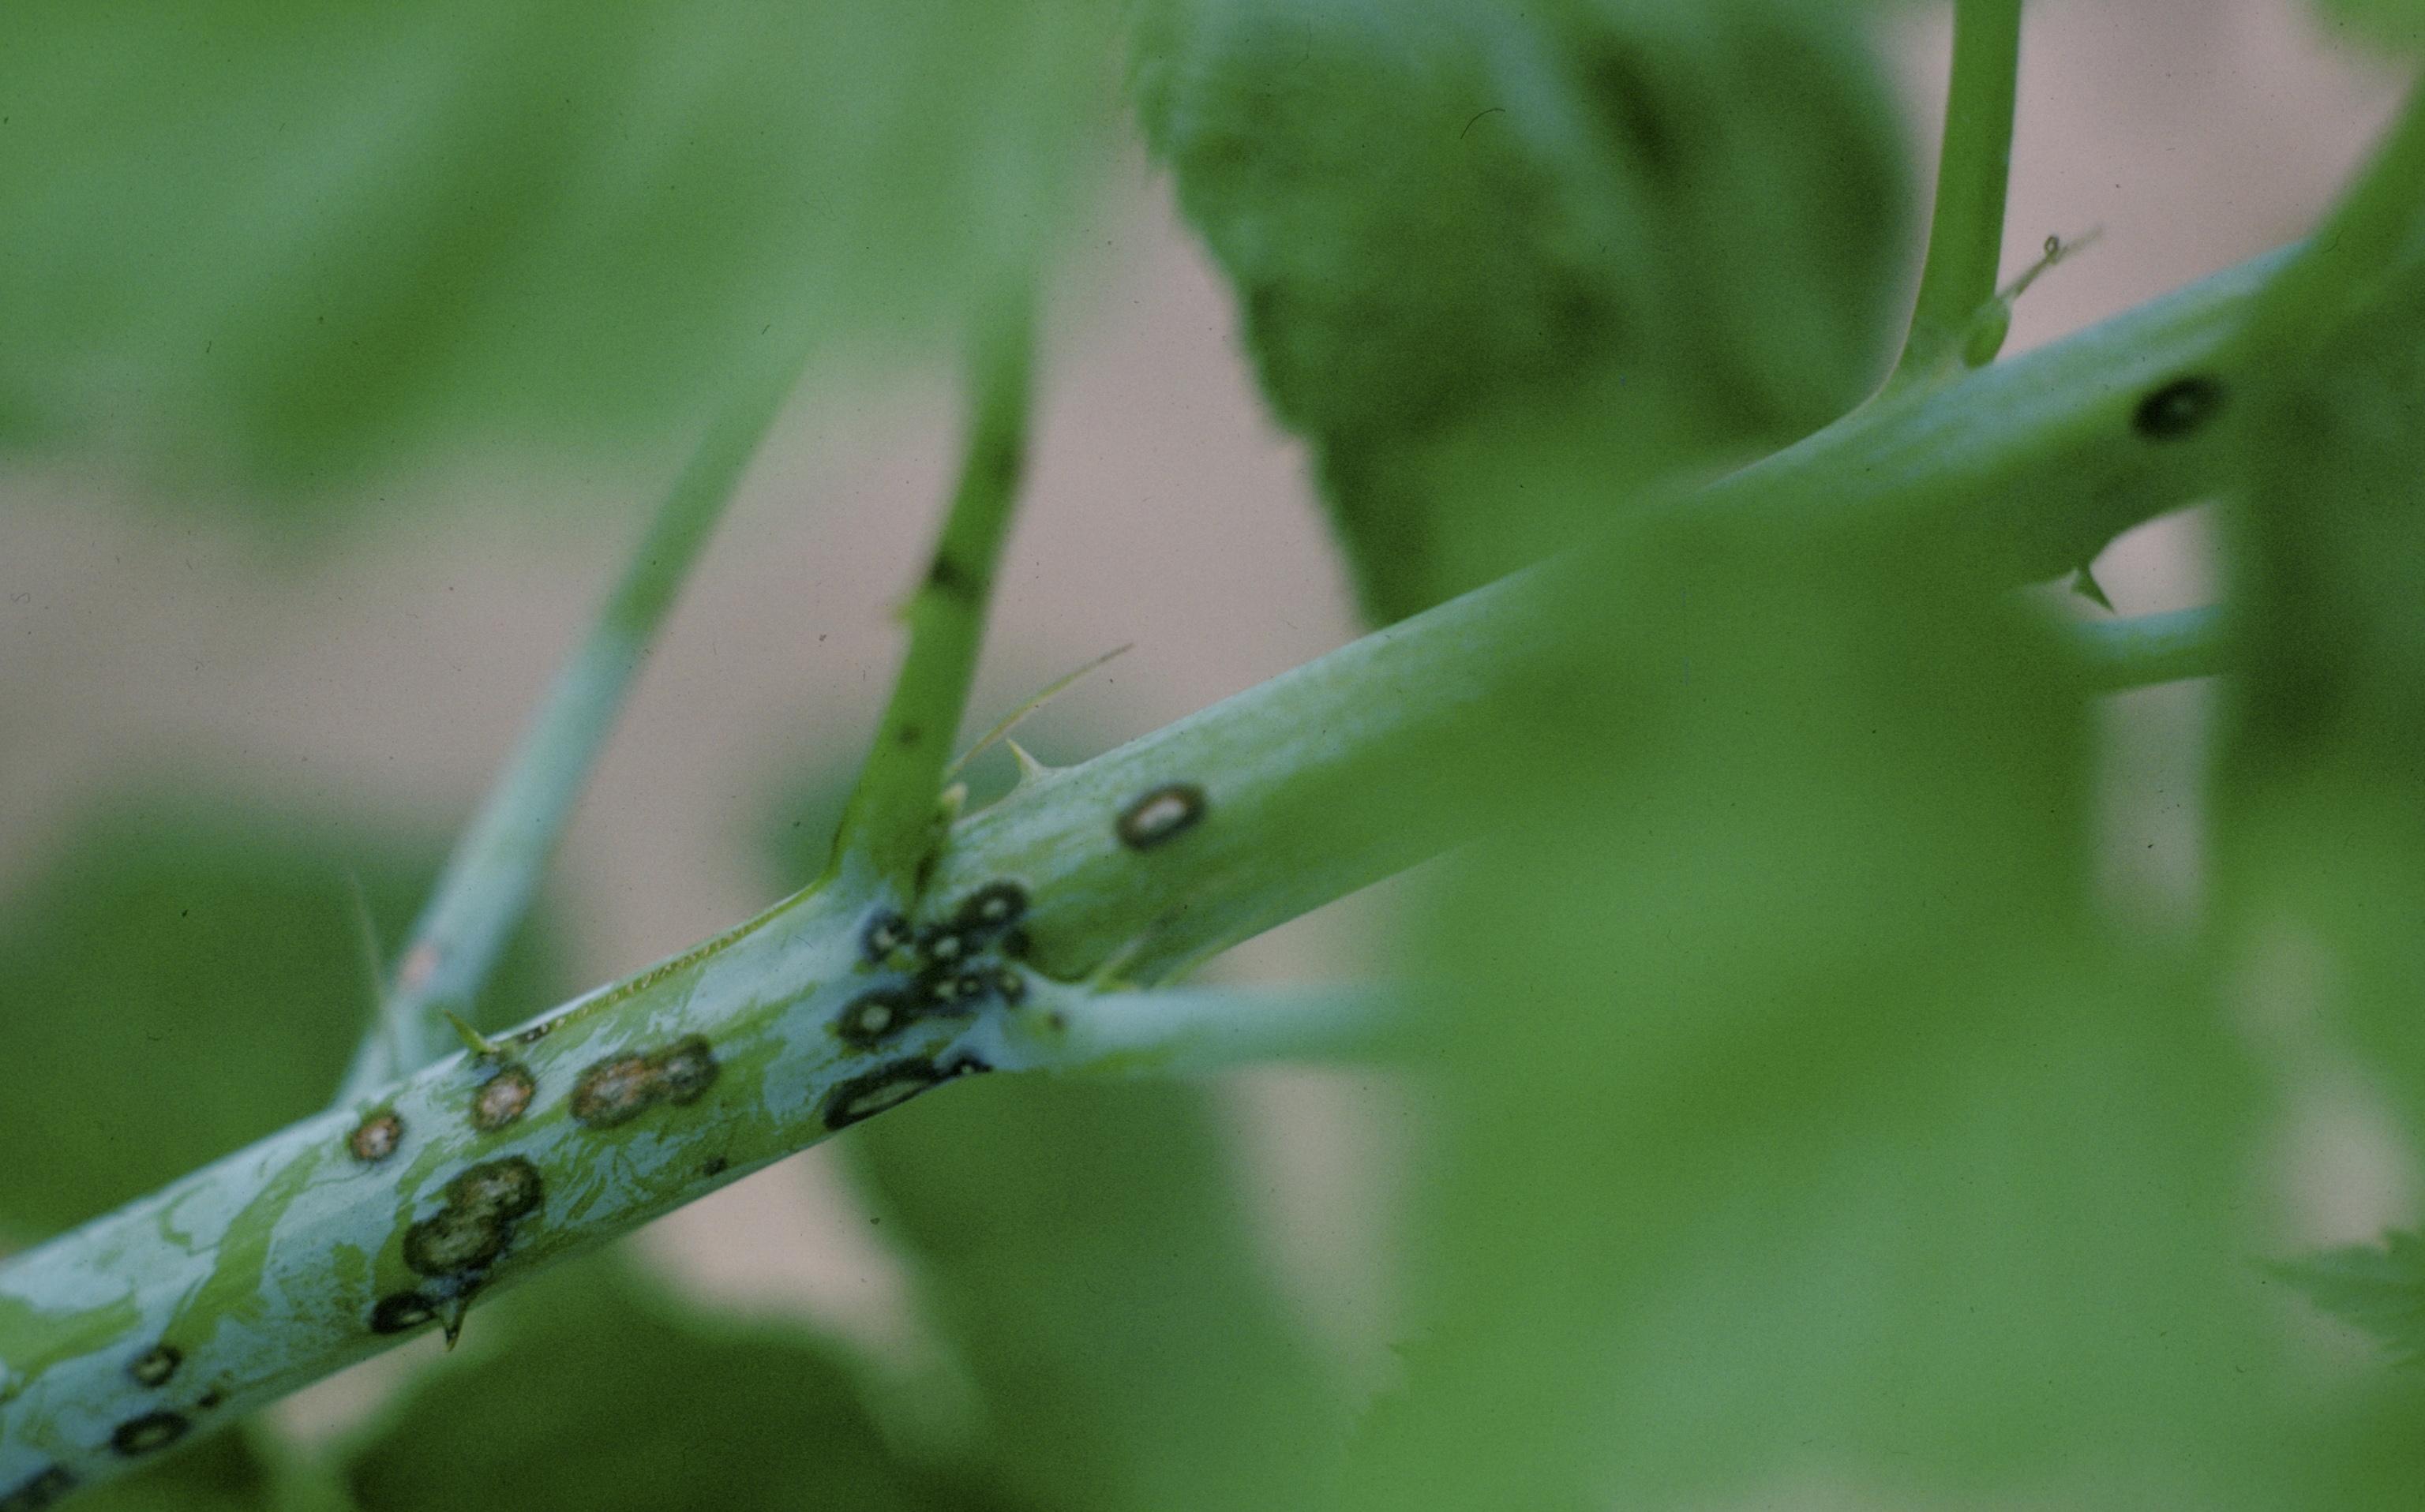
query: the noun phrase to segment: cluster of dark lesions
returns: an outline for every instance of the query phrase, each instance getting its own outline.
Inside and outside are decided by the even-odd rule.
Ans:
[[[873,915],[860,933],[865,963],[888,974],[847,1002],[832,1021],[835,1034],[857,1050],[880,1048],[914,1024],[936,1018],[964,1018],[993,1001],[1014,1006],[1025,998],[1026,983],[1014,962],[1027,951],[1027,939],[1019,926],[1028,908],[1027,893],[1018,883],[1001,879],[973,890],[944,916],[919,926],[889,910]]]
[[[659,1105],[683,1106],[697,1102],[713,1085],[719,1071],[708,1040],[691,1034],[655,1051],[619,1054],[594,1062],[578,1077],[570,1103],[572,1118],[590,1128],[607,1128],[626,1123]]]
[[[410,1226],[402,1245],[405,1264],[425,1280],[416,1287],[379,1298],[373,1311],[370,1324],[375,1332],[395,1334],[445,1316],[450,1338],[458,1327],[462,1309],[512,1243],[517,1225],[542,1205],[544,1186],[537,1169],[527,1158],[513,1156],[467,1167],[445,1186],[441,1211]]]
[[[77,1481],[72,1473],[60,1466],[53,1464],[0,1494],[0,1512],[41,1512],[56,1504],[76,1488]]]
[[[926,1090],[960,1076],[991,1071],[992,1066],[973,1055],[962,1054],[939,1060],[927,1057],[910,1057],[887,1063],[834,1086],[820,1107],[820,1116],[829,1131],[835,1132],[893,1107]]]

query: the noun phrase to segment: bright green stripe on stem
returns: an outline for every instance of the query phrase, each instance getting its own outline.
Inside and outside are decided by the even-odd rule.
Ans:
[[[1996,297],[2014,125],[2020,25],[2021,0],[1957,0],[1951,76],[1927,252],[1907,340],[1892,381],[1899,383],[1940,370],[1962,343],[1976,316]]]
[[[913,890],[916,872],[939,838],[939,799],[978,659],[997,566],[1021,479],[1029,415],[1034,338],[1032,306],[1023,294],[1007,299],[981,336],[972,358],[968,438],[956,492],[929,568],[907,607],[909,647],[836,842],[836,870],[863,865],[904,895]]]
[[[2066,633],[2090,685],[2099,691],[2113,692],[2217,675],[2231,670],[2225,612],[2219,607],[2210,606],[2115,620],[2087,621],[2067,628]]]
[[[348,1104],[442,1056],[457,1044],[444,1013],[467,1013],[529,907],[540,877],[657,631],[797,377],[799,362],[786,358],[742,386],[712,422],[671,486],[586,639],[559,673],[478,814],[461,836],[399,959],[397,976],[350,1069],[338,1100]]]

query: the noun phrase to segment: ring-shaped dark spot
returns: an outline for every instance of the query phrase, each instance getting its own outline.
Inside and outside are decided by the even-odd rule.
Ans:
[[[471,1122],[480,1132],[495,1132],[522,1118],[536,1093],[536,1080],[530,1071],[520,1063],[509,1063],[499,1068],[474,1091],[471,1104]]]
[[[912,935],[908,923],[900,914],[888,910],[879,910],[869,917],[861,931],[860,940],[863,956],[870,964],[880,964],[894,953],[911,945]]]
[[[2184,438],[2206,427],[2222,408],[2228,393],[2224,384],[2212,376],[2192,374],[2174,379],[2148,393],[2136,407],[2131,421],[2136,433],[2151,440],[2171,440]]]
[[[135,1457],[165,1449],[184,1437],[190,1424],[184,1415],[171,1411],[156,1411],[131,1419],[118,1425],[111,1435],[111,1446],[120,1456]]]
[[[374,1333],[392,1334],[408,1331],[434,1321],[438,1314],[438,1302],[416,1290],[393,1294],[378,1300],[372,1313],[370,1326]]]
[[[139,1385],[155,1390],[170,1381],[183,1361],[183,1353],[173,1345],[163,1342],[154,1345],[137,1357],[129,1365],[129,1374]]]
[[[1120,812],[1114,826],[1118,839],[1128,848],[1141,851],[1164,844],[1200,822],[1209,805],[1203,788],[1191,782],[1175,782],[1159,787],[1138,797]]]
[[[893,1062],[837,1084],[826,1098],[819,1112],[829,1131],[838,1131],[887,1110],[951,1078],[953,1074],[939,1067],[932,1059],[921,1057]]]
[[[845,1042],[862,1050],[874,1047],[905,1028],[916,1016],[916,1003],[907,994],[890,988],[874,990],[851,1000],[837,1015],[833,1023],[834,1032]]]
[[[1015,882],[998,881],[981,886],[963,899],[955,913],[955,923],[962,931],[990,936],[1016,924],[1025,914],[1029,902],[1025,889]]]

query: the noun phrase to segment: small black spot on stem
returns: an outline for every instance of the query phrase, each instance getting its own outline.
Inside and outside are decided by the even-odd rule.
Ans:
[[[926,580],[927,586],[937,592],[964,603],[973,604],[980,595],[982,586],[972,574],[952,560],[947,553],[939,552],[932,562]]]
[[[181,1351],[174,1346],[164,1342],[154,1345],[137,1357],[129,1365],[129,1373],[137,1383],[148,1388],[156,1389],[165,1385],[173,1377],[184,1358]]]
[[[912,936],[908,923],[900,914],[888,910],[880,910],[870,916],[861,932],[862,954],[871,964],[880,964],[896,952],[906,948],[911,944]]]
[[[2137,433],[2150,440],[2172,440],[2185,438],[2205,427],[2222,408],[2227,392],[2221,380],[2206,375],[2188,375],[2171,381],[2145,395],[2134,411],[2132,424]]]
[[[730,1163],[726,1156],[718,1155],[710,1158],[700,1166],[700,1174],[704,1177],[713,1178],[720,1174],[729,1168]]]
[[[859,1049],[872,1048],[905,1027],[915,1018],[916,1005],[907,995],[892,989],[877,989],[855,998],[841,1011],[834,1022],[835,1033],[846,1042]]]
[[[963,934],[980,934],[988,936],[1015,925],[1025,914],[1028,904],[1026,890],[1014,881],[997,881],[984,885],[969,895],[955,911],[954,923]]]
[[[835,1132],[899,1105],[956,1076],[988,1071],[991,1067],[973,1057],[963,1057],[941,1066],[925,1057],[899,1060],[840,1083],[827,1094],[820,1113],[828,1129]]]
[[[1159,787],[1139,797],[1122,811],[1116,821],[1115,830],[1121,842],[1132,850],[1144,850],[1164,843],[1200,822],[1207,809],[1207,798],[1202,788],[1194,783],[1179,782]]]
[[[381,1334],[393,1334],[408,1331],[434,1321],[437,1316],[437,1302],[417,1290],[393,1294],[380,1299],[374,1308],[370,1321],[372,1331]]]
[[[189,1425],[187,1418],[174,1411],[159,1411],[142,1415],[120,1424],[112,1433],[111,1445],[122,1456],[134,1457],[158,1451],[174,1443],[185,1434]]]

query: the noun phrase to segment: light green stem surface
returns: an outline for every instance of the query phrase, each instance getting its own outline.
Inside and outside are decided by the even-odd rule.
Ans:
[[[949,929],[959,937],[946,974],[868,940],[897,894],[880,875],[837,875],[713,941],[549,1014],[504,1042],[510,1063],[456,1053],[381,1090],[368,1115],[347,1108],[307,1120],[0,1266],[0,1498],[12,1488],[91,1482],[387,1346],[401,1332],[458,1314],[475,1291],[535,1272],[941,1082],[1005,1063],[1084,1066],[1037,1051],[1077,984],[1109,977],[1149,982],[1458,841],[1468,820],[1423,780],[1537,686],[1570,625],[1571,583],[1599,581],[1593,548],[1468,594],[1077,767],[1041,775],[954,827],[907,930]],[[2230,430],[2228,352],[2270,261],[2226,274],[2048,348],[1861,413],[1672,507],[1691,517],[1832,537],[1880,531],[1960,543],[1985,589],[2058,572],[2125,527],[2205,495],[2220,475],[2212,432]],[[1087,1024],[1111,1057],[1151,1059],[1161,1034],[1180,1061],[1221,1038],[1206,1024],[1217,998],[1132,1025]],[[2197,434],[2146,427],[2145,413],[2188,375],[2227,396]]]
[[[1961,345],[1973,322],[1997,294],[2015,115],[2022,0],[1956,0],[1951,66],[1928,245],[1909,332],[1892,381],[1897,383],[1942,370]]]
[[[544,870],[650,645],[795,379],[799,363],[788,360],[740,390],[711,423],[659,507],[590,630],[554,681],[509,761],[455,849],[398,961],[396,973],[339,1092],[340,1106],[356,1106],[396,1078],[429,1063],[458,1042],[444,1014],[466,1016],[531,902]]]
[[[2073,647],[2091,686],[2103,691],[2118,691],[2219,675],[2231,669],[2226,613],[2219,607],[2203,607],[2123,619],[2087,622],[2069,627]]]

